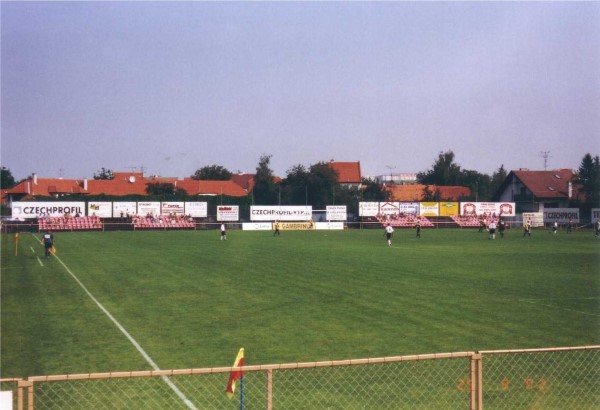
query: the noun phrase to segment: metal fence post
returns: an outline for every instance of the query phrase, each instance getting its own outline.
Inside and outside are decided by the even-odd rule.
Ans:
[[[482,395],[482,355],[479,353],[475,353],[470,356],[470,406],[470,410],[483,410]]]
[[[272,410],[272,400],[273,374],[273,370],[268,368],[267,373],[267,410]]]

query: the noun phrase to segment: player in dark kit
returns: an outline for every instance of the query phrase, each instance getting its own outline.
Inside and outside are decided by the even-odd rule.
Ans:
[[[421,237],[421,224],[419,220],[418,219],[415,225],[416,233],[416,237],[419,238]]]
[[[50,256],[52,248],[54,243],[54,239],[53,235],[50,230],[44,234],[42,239],[45,250],[45,257],[47,258]]]
[[[504,238],[505,224],[505,223],[501,218],[498,224],[498,231],[502,240],[503,236]]]

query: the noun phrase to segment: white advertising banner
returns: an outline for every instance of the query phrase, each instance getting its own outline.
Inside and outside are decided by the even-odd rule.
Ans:
[[[475,215],[479,216],[484,214],[488,215],[493,214],[491,215],[510,217],[515,216],[515,203],[495,202],[460,202],[460,214],[466,216]]]
[[[370,216],[374,217],[378,215],[379,211],[379,202],[359,202],[359,216],[369,217]]]
[[[570,220],[575,223],[579,223],[579,208],[547,208],[543,210],[544,218],[544,223],[551,223],[555,222],[562,223],[566,223]]]
[[[113,206],[112,202],[94,202],[92,201],[87,203],[87,216],[95,216],[103,218],[111,218],[112,216]]]
[[[594,223],[600,220],[600,208],[592,208],[591,211],[591,222]]]
[[[183,215],[184,213],[184,202],[162,202],[161,205],[161,214],[166,215],[174,214],[179,215]]]
[[[208,215],[208,211],[207,202],[185,202],[185,214],[194,217],[206,218]]]
[[[250,219],[253,221],[305,221],[312,220],[312,206],[251,206],[250,211]]]
[[[245,230],[253,231],[260,230],[272,230],[272,224],[269,222],[264,222],[260,223],[243,223],[242,225],[242,229]]]
[[[529,213],[523,213],[522,216],[523,222],[522,220],[523,226],[529,221],[530,222],[532,227],[543,227],[544,225],[544,218],[543,213],[539,212],[531,212]]]
[[[400,202],[399,207],[400,213],[405,214],[419,214],[419,203],[417,202]]]
[[[239,206],[225,205],[227,206],[217,206],[217,221],[239,221]]]
[[[386,202],[384,203],[380,203],[379,210],[379,214],[386,215],[399,215],[400,211],[400,203],[398,202]]]
[[[47,216],[54,217],[59,217],[68,214],[71,216],[78,214],[81,216],[85,216],[86,207],[85,202],[50,202],[25,201],[21,202],[12,202],[12,218],[29,219]]]
[[[137,214],[141,216],[146,216],[148,215],[157,216],[161,215],[161,203],[159,202],[139,202],[137,203],[137,207],[138,209]]]
[[[420,210],[419,214],[423,216],[438,216],[439,214],[439,202],[421,202],[419,205],[419,210]]]
[[[329,221],[347,221],[347,209],[346,205],[332,205],[330,206],[326,206],[326,219]]]
[[[315,225],[315,229],[318,230],[343,230],[344,228],[344,223],[342,222],[316,222]]]
[[[137,202],[113,202],[113,215],[115,218],[120,217],[125,217],[128,215],[137,215]]]

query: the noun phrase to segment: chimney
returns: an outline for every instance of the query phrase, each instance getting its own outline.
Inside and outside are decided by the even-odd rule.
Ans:
[[[88,189],[88,180],[86,177],[83,181],[83,188],[86,192]]]
[[[38,184],[37,175],[38,174],[34,173],[32,174],[33,182],[36,186]]]
[[[573,192],[573,188],[572,183],[570,180],[568,183],[568,198],[571,199],[572,199]]]

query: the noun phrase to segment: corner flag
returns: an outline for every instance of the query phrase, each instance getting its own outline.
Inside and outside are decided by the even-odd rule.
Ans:
[[[15,245],[15,256],[18,256],[18,251],[19,243],[20,239],[18,231],[14,236],[13,238],[13,242]]]
[[[243,377],[243,371],[231,371],[230,374],[226,389],[227,396],[231,399],[233,397],[236,385],[236,381]],[[239,351],[234,363],[232,367],[242,367],[244,364],[244,348],[241,348]]]

